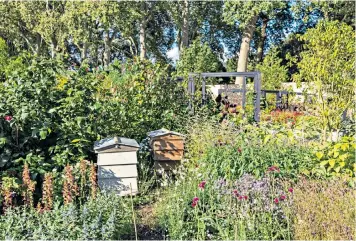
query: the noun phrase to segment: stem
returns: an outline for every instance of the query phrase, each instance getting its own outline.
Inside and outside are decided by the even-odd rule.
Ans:
[[[137,231],[136,222],[134,210],[134,208],[132,194],[132,186],[130,182],[130,195],[131,203],[132,213],[134,225],[135,233],[135,240],[137,241],[138,239]]]

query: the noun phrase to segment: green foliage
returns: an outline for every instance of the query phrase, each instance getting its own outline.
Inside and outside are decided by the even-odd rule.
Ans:
[[[271,90],[280,89],[281,87],[281,83],[286,81],[288,77],[287,73],[288,73],[287,67],[282,65],[281,66],[282,61],[283,60],[278,57],[278,52],[276,48],[272,48],[264,58],[262,63],[261,64],[257,64],[256,69],[257,70],[261,72],[262,89],[273,89]]]
[[[215,72],[219,71],[222,67],[221,63],[217,57],[210,48],[207,43],[202,44],[200,39],[196,39],[189,47],[190,48],[185,49],[181,55],[176,67],[177,71],[177,75],[180,76],[187,77],[190,72],[194,73],[209,72]]]
[[[94,141],[113,135],[123,136],[140,140],[144,138],[148,131],[164,127],[177,130],[180,124],[185,120],[186,102],[184,93],[177,83],[167,81],[165,69],[160,66],[147,63],[126,63],[125,72],[121,72],[121,65],[116,65],[109,75],[99,72],[89,73],[83,67],[72,71],[63,71],[63,65],[53,61],[45,61],[33,59],[28,68],[19,69],[10,76],[0,93],[0,159],[0,170],[15,170],[20,173],[24,162],[28,163],[34,175],[43,174],[55,168],[60,169],[67,163],[72,163],[84,159],[95,160],[93,149]],[[6,120],[5,116],[11,116],[12,120]]]
[[[61,239],[77,240],[80,239],[98,239],[102,240],[125,239],[132,238],[133,229],[132,220],[132,213],[128,202],[114,194],[100,194],[96,199],[90,200],[83,205],[79,207],[73,204],[61,206],[57,203],[52,211],[39,211],[33,208],[21,207],[7,210],[5,214],[0,216],[0,239],[44,239],[48,240]]]
[[[299,74],[293,77],[298,81],[306,81],[311,83],[310,88],[316,95],[314,99],[316,115],[320,117],[320,122],[324,132],[324,139],[326,139],[326,131],[339,130],[341,125],[341,117],[344,110],[351,107],[354,96],[355,80],[355,76],[354,72],[355,60],[354,56],[355,50],[354,39],[355,35],[353,29],[344,23],[336,22],[338,21],[328,22],[322,21],[316,27],[307,31],[304,35],[300,36],[300,39],[306,42],[305,49],[301,54],[301,59],[298,63]]]
[[[335,143],[330,143],[326,146],[322,146],[319,151],[317,151],[315,155],[316,167],[312,170],[311,174],[314,174],[318,176],[329,177],[329,176],[336,177],[355,177],[356,167],[355,161],[355,157],[356,145],[354,137],[342,137],[342,139]]]

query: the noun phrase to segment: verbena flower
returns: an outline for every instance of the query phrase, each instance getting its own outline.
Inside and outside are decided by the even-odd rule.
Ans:
[[[279,199],[277,198],[275,198],[274,201],[274,203],[278,204],[279,203]]]
[[[290,187],[288,190],[288,192],[293,193],[294,189],[293,191],[293,188]]]
[[[285,195],[281,195],[280,198],[281,202],[282,201],[286,199],[286,196]]]

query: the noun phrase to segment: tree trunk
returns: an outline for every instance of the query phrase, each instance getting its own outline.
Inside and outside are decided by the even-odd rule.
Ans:
[[[85,42],[84,41],[82,50],[81,55],[81,62],[82,62],[87,58],[88,44],[89,43]]]
[[[41,53],[42,38],[41,38],[40,34],[37,33],[36,36],[36,54],[38,57]]]
[[[146,19],[142,19],[142,20],[140,24],[139,40],[140,42],[140,59],[142,60],[146,58]]]
[[[238,62],[237,67],[237,72],[246,72],[247,68],[248,57],[250,45],[250,42],[253,36],[256,26],[256,24],[258,16],[257,15],[253,17],[252,17],[250,21],[247,24],[243,32],[242,42],[241,45],[240,49]],[[236,84],[242,84],[243,82],[243,77],[237,77],[235,83]]]
[[[263,55],[265,42],[267,36],[266,32],[267,26],[269,20],[268,18],[264,18],[263,21],[261,31],[261,38],[258,44],[257,55],[257,62],[260,63],[261,63],[263,59]]]
[[[182,36],[181,45],[181,49],[186,48],[189,46],[189,4],[188,0],[184,0],[184,6],[182,14],[183,16]]]
[[[104,66],[106,67],[110,64],[111,58],[110,60],[111,56],[111,41],[109,35],[109,31],[107,31],[104,41],[104,54],[103,58]]]
[[[55,58],[56,54],[57,47],[57,43],[55,39],[56,38],[52,38],[51,43],[51,57],[52,59]]]

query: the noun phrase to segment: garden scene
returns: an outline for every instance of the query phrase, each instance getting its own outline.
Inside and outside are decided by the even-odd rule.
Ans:
[[[354,240],[356,235],[355,92],[355,1],[187,1],[2,1],[0,5],[0,240]]]

